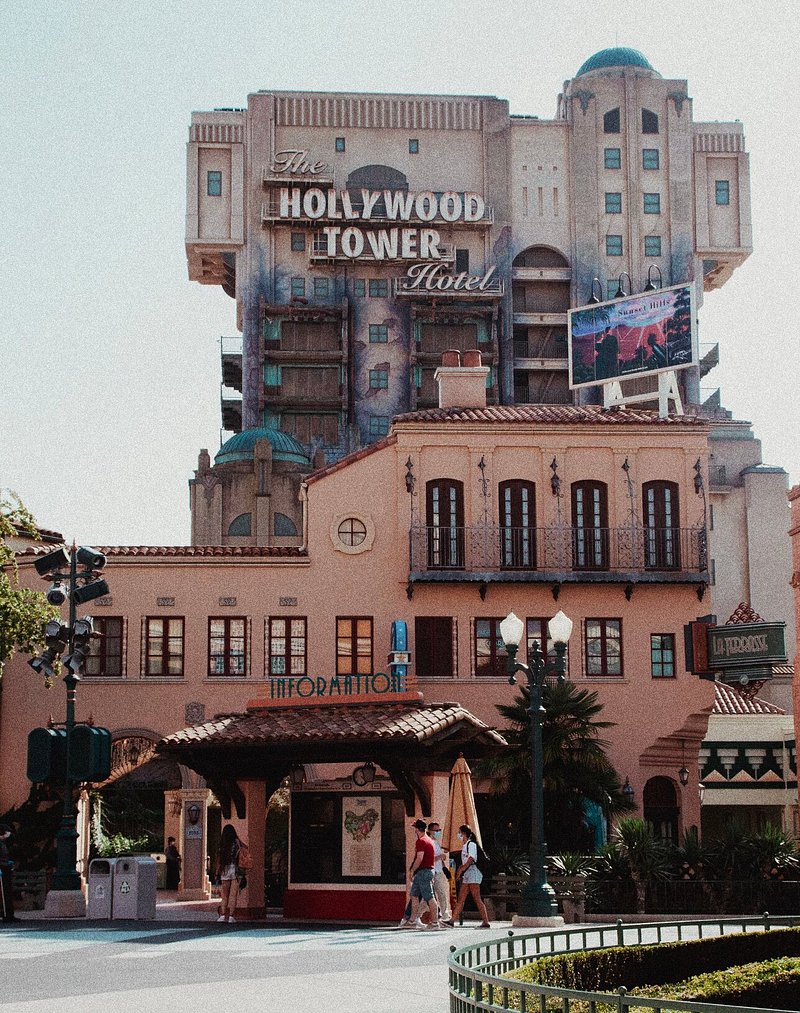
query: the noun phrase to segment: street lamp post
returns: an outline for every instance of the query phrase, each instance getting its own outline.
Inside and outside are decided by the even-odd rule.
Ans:
[[[528,653],[528,664],[516,661],[516,655],[524,633],[524,624],[512,611],[500,625],[500,632],[507,651],[507,668],[511,685],[516,683],[515,673],[522,672],[527,676],[529,692],[529,712],[531,728],[532,750],[531,782],[532,792],[532,811],[530,865],[529,877],[521,895],[520,914],[525,917],[544,918],[557,916],[557,906],[554,891],[548,882],[545,865],[546,849],[544,836],[543,759],[542,732],[542,694],[545,678],[549,675],[557,675],[559,682],[564,680],[566,646],[572,631],[572,621],[560,610],[549,622],[548,629],[555,653],[555,661],[548,662],[539,642],[535,641]]]

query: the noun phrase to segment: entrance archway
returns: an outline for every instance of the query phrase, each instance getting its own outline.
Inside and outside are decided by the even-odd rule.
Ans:
[[[676,787],[674,783],[669,777],[658,776],[649,779],[646,783],[643,790],[643,809],[644,819],[651,824],[656,836],[670,841],[674,844],[678,844],[679,814],[679,808]]]

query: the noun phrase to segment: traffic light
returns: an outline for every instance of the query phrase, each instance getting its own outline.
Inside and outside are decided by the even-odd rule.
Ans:
[[[69,753],[69,779],[74,782],[101,782],[109,777],[111,769],[111,734],[108,729],[80,723],[72,729]]]
[[[51,781],[63,782],[66,775],[66,729],[42,728],[35,728],[28,734],[27,767],[27,778],[35,784]]]
[[[76,620],[73,625],[72,652],[63,659],[64,666],[75,675],[79,674],[90,651],[90,641],[93,636],[100,636],[94,633],[92,616],[86,616]]]
[[[46,679],[53,679],[55,675],[54,664],[61,655],[69,639],[69,630],[57,619],[52,619],[45,624],[44,631],[46,648],[39,656],[29,660],[29,664],[37,674],[44,674]]]

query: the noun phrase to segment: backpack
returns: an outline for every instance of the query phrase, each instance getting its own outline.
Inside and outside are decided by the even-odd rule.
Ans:
[[[253,864],[252,856],[247,845],[240,841],[236,862],[237,868],[241,870],[248,870],[252,868]]]
[[[475,839],[474,841],[476,846],[477,854],[476,866],[485,878],[489,875],[490,865],[489,859],[482,847]]]

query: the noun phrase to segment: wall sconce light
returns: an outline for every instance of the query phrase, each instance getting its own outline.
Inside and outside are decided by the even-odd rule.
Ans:
[[[633,787],[630,783],[627,775],[624,784],[622,788],[622,792],[625,798],[630,802],[632,802],[634,797],[635,792]]]
[[[678,772],[680,784],[684,787],[688,785],[690,773],[685,763],[685,740],[681,739],[682,747],[682,764]]]
[[[599,278],[595,277],[592,280],[591,285],[590,296],[588,302],[590,304],[596,304],[602,302],[602,284]],[[597,295],[595,285],[600,289],[600,296]]]
[[[413,473],[413,462],[409,454],[409,456],[405,464],[406,469],[405,482],[407,493],[412,494],[415,486],[415,477]]]
[[[551,489],[553,496],[560,497],[561,480],[557,470],[557,459],[554,457],[551,463],[550,468],[553,473],[551,477]]]
[[[294,789],[299,789],[306,781],[306,773],[304,765],[296,765],[290,770],[289,777],[290,787]]]
[[[695,473],[694,480],[694,488],[697,495],[702,495],[704,488],[702,473],[702,468],[700,459],[699,457],[693,467]]]
[[[663,287],[663,280],[662,273],[658,265],[653,264],[649,266],[647,274],[647,282],[644,291],[647,292],[655,291]],[[653,281],[651,275],[654,270],[658,273],[658,285]]]
[[[619,275],[618,282],[618,288],[614,298],[623,298],[629,294],[632,287],[632,284],[630,276],[627,272],[623,272]],[[627,278],[628,286],[628,290],[626,291],[623,285],[623,278]]]
[[[704,799],[706,787],[702,782],[698,782],[698,788],[699,798],[701,806],[702,806]]]

